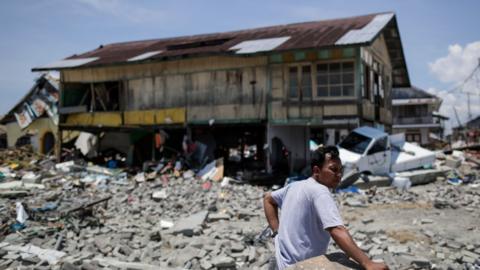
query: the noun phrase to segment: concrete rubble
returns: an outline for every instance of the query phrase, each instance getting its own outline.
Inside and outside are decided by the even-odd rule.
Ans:
[[[76,161],[56,164],[50,157],[36,156],[26,149],[14,149],[0,152],[0,269],[268,269],[274,250],[272,238],[258,238],[266,224],[262,204],[262,195],[268,188],[222,179],[211,164],[206,167],[215,177],[202,177],[189,170],[180,173],[169,171],[156,174],[109,169]],[[345,222],[356,242],[372,259],[386,261],[391,269],[480,269],[480,180],[478,176],[478,164],[458,157],[455,155],[437,157],[437,168],[441,168],[442,174],[433,173],[435,179],[424,182],[420,180],[405,188],[371,185],[357,190],[339,191],[335,195]],[[329,260],[332,266],[324,269],[358,269],[351,262],[334,260],[330,255],[315,261]],[[28,217],[24,223],[17,220],[17,207],[20,203]],[[335,254],[341,250],[331,243],[328,253]],[[308,262],[298,269],[310,269]],[[460,160],[460,164],[449,159]]]

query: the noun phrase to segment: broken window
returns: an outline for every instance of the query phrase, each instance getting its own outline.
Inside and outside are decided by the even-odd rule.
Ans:
[[[312,77],[311,66],[307,65],[299,66],[289,67],[288,73],[289,89],[289,98],[307,99],[311,99],[312,95]]]
[[[322,63],[317,65],[317,72],[316,76],[317,82],[317,97],[354,97],[354,62],[337,62],[335,63]]]
[[[79,83],[67,83],[64,85],[63,98],[63,105],[61,111],[64,114],[91,111],[89,112],[100,111],[117,111],[121,109],[121,94],[123,91],[123,83],[119,81],[110,81],[112,82],[93,83],[89,84]]]
[[[358,133],[354,132],[353,132],[348,135],[346,139],[340,143],[340,147],[344,148],[348,150],[359,154],[363,154],[367,148],[370,143],[372,139]]]

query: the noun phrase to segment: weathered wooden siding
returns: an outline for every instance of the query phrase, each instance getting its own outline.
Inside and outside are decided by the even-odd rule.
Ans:
[[[80,82],[123,81],[125,85],[125,111],[162,109],[182,107],[186,108],[188,121],[208,121],[212,119],[230,121],[261,119],[266,119],[267,67],[265,57],[206,57],[204,58],[183,60],[157,63],[153,64],[136,64],[121,66],[63,71],[64,82]]]
[[[383,124],[392,125],[392,118],[391,93],[392,89],[391,85],[392,81],[391,77],[392,69],[387,46],[382,33],[373,43],[371,46],[362,48],[364,57],[363,59],[364,63],[373,68],[371,61],[373,60],[381,64],[377,72],[383,77],[384,101],[383,106],[380,110],[380,120]],[[362,99],[362,117],[366,120],[375,121],[375,105],[372,99]],[[365,69],[361,69],[361,73],[362,83],[363,83],[362,87],[365,87],[364,76]],[[368,57],[365,57],[367,53]]]

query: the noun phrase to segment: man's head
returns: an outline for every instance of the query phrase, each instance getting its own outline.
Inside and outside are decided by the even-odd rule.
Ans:
[[[343,173],[343,169],[339,155],[338,149],[334,146],[329,146],[325,147],[320,147],[312,153],[312,157],[311,164],[312,168],[313,178],[320,183],[330,188],[336,188],[340,181]]]

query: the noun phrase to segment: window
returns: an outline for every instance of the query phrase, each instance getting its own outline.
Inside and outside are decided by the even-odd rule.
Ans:
[[[428,116],[428,105],[424,104],[420,105],[413,105],[397,106],[396,111],[398,115],[398,117],[419,117]]]
[[[379,152],[383,152],[387,150],[387,137],[380,139],[377,141],[375,143],[369,151],[368,154],[374,154]]]
[[[296,67],[290,67],[289,70],[289,97],[292,98],[298,97],[299,93],[298,84],[298,68]]]
[[[339,146],[348,150],[359,154],[363,154],[370,143],[372,139],[370,138],[355,132],[353,132],[348,135],[346,139],[341,142]]]
[[[307,98],[307,99],[311,98],[312,94],[312,86],[311,71],[311,67],[309,66],[303,66],[302,68],[302,72],[301,76],[302,84],[301,88],[302,96],[303,98]]]
[[[421,137],[419,133],[407,133],[406,136],[406,141],[411,142],[415,142],[420,143],[421,141]]]
[[[288,73],[289,89],[289,98],[311,99],[312,95],[312,83],[311,70],[311,66],[295,66],[293,67],[289,67]]]
[[[337,63],[332,63],[318,64],[316,77],[317,81],[317,97],[350,97],[354,96],[354,66],[353,62],[339,62]]]

